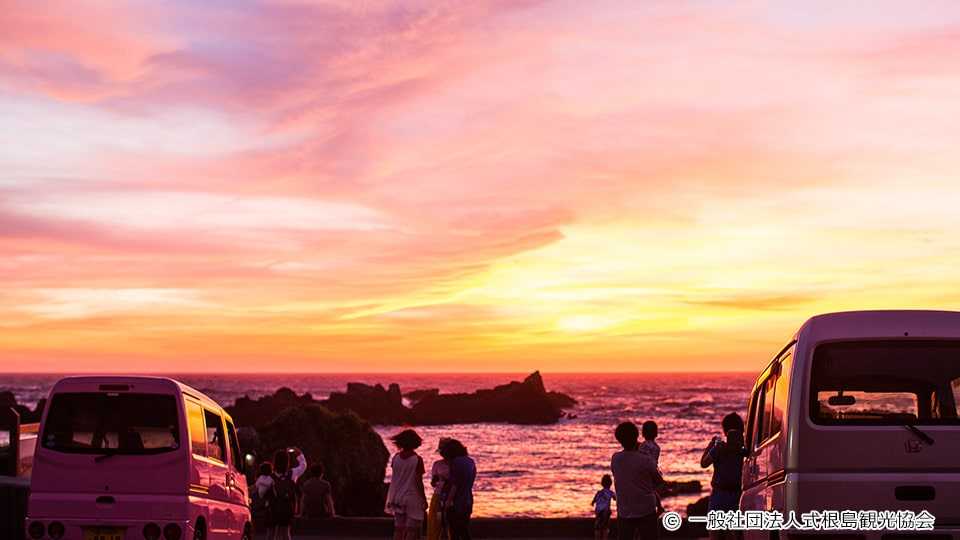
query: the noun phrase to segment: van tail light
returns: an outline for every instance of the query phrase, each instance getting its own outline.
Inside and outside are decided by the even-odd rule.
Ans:
[[[180,526],[174,523],[170,523],[165,526],[163,530],[163,536],[165,540],[180,540],[182,536],[182,530]]]
[[[52,540],[59,540],[64,537],[65,531],[65,527],[61,522],[55,521],[50,523],[47,529],[48,534]]]
[[[45,527],[43,523],[39,521],[34,521],[30,523],[28,528],[28,532],[31,538],[35,540],[41,539],[45,533]]]
[[[159,540],[161,535],[161,530],[159,526],[155,523],[147,523],[143,528],[143,536],[145,540]]]

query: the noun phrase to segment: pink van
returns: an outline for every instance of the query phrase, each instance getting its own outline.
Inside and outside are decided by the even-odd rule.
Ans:
[[[70,540],[109,540],[252,539],[252,532],[243,464],[232,419],[216,402],[190,387],[170,379],[149,377],[73,377],[60,380],[53,388],[43,417],[34,462],[27,518],[27,537],[31,539]]]

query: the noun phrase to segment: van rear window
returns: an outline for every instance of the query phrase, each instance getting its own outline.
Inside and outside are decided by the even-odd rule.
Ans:
[[[100,454],[149,454],[175,450],[180,446],[177,405],[173,396],[162,394],[112,393],[61,393],[54,395],[43,429],[42,442],[44,448],[62,452]]]
[[[814,353],[811,376],[810,414],[813,421],[819,424],[875,425],[931,424],[958,424],[958,401],[960,385],[960,341],[901,340],[829,343],[819,346]]]

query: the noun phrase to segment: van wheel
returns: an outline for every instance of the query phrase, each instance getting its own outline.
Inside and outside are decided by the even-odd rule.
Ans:
[[[206,540],[207,536],[206,533],[205,524],[202,520],[198,520],[194,530],[193,540]]]
[[[242,535],[241,540],[253,540],[253,538],[251,532],[251,527],[249,523],[244,526],[244,530]]]

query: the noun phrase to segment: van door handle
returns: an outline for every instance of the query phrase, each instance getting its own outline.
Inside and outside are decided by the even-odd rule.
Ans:
[[[113,504],[116,502],[115,501],[114,497],[110,496],[101,496],[96,499],[96,503],[98,504],[102,504],[106,505],[109,504]]]

